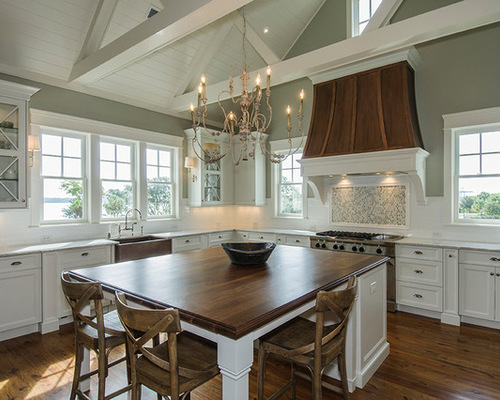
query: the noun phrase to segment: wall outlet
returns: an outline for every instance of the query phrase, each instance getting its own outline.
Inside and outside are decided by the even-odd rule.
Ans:
[[[374,282],[372,282],[370,286],[370,293],[372,294],[376,292],[377,290],[377,286],[378,286],[376,281]]]
[[[40,238],[40,242],[45,243],[50,242],[52,240],[52,236],[50,235],[41,235]]]

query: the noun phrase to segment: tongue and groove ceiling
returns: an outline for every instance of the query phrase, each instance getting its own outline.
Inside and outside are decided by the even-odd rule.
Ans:
[[[247,65],[254,78],[257,72],[265,79],[265,67],[271,64],[274,84],[287,82],[381,54],[500,20],[500,2],[496,0],[465,0],[390,26],[389,19],[404,0],[383,0],[377,24],[366,31],[363,37],[351,38],[311,52],[287,59],[287,55],[297,41],[329,0],[52,0],[0,0],[0,72],[66,88],[172,115],[181,115],[196,98],[196,89],[202,72],[207,77],[207,98],[215,100],[219,91],[226,89],[229,74],[237,80],[243,68],[242,35],[243,26],[242,7],[247,21]],[[160,12],[148,19],[151,8]]]

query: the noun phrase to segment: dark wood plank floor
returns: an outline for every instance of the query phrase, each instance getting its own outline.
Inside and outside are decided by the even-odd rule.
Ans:
[[[441,324],[436,320],[403,313],[388,314],[388,337],[391,348],[391,354],[364,388],[356,390],[350,397],[354,400],[408,399],[471,400],[500,399],[500,331],[468,325],[457,327]],[[73,358],[73,335],[70,327],[65,327],[59,332],[46,335],[33,334],[0,343],[0,400],[21,400],[35,399],[60,400],[68,398],[72,378]],[[287,379],[289,371],[287,367],[271,360],[268,369],[266,392],[278,386]],[[221,398],[221,381],[219,377],[193,392],[192,400],[216,400]],[[108,379],[111,389],[124,383],[123,369],[119,365]],[[298,399],[311,399],[309,381],[299,380]],[[256,371],[253,367],[250,377],[251,397],[255,398],[256,386]],[[343,399],[339,394],[325,389],[324,399]],[[146,400],[157,398],[151,393],[146,391],[142,397]],[[281,397],[288,400],[288,393]],[[119,399],[128,399],[127,394]]]

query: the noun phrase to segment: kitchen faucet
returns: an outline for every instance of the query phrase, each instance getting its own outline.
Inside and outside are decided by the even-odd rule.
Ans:
[[[128,210],[125,215],[125,227],[123,228],[121,228],[121,224],[119,224],[119,234],[120,232],[129,230],[133,232],[133,226],[138,223],[136,222],[132,223],[130,228],[129,226],[128,228],[128,216],[130,212],[135,211],[139,214],[139,220],[142,220],[142,214],[140,210],[136,208],[132,208]],[[143,234],[143,228],[141,225],[141,234]]]

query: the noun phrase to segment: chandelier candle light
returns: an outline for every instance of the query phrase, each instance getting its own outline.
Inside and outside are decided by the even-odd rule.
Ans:
[[[298,150],[302,145],[304,136],[302,127],[304,91],[300,91],[300,99],[298,115],[298,131],[301,137],[300,144],[294,149],[292,145],[292,139],[290,135],[292,130],[291,119],[292,108],[287,106],[287,126],[289,149],[284,153],[271,153],[266,144],[265,134],[272,120],[272,110],[270,103],[271,68],[268,66],[266,71],[267,81],[263,100],[263,89],[261,85],[261,75],[257,74],[254,87],[249,90],[248,83],[250,76],[247,72],[245,43],[246,39],[246,21],[243,15],[243,72],[240,76],[242,91],[240,98],[234,99],[233,78],[229,75],[229,90],[225,90],[219,93],[217,100],[224,116],[223,129],[218,131],[207,128],[206,121],[207,116],[206,77],[202,74],[198,90],[197,108],[191,103],[190,108],[194,134],[192,141],[193,149],[197,157],[207,163],[217,162],[231,151],[234,164],[238,165],[241,160],[255,159],[255,149],[257,141],[263,154],[273,163],[279,163]],[[221,134],[227,134],[229,143],[224,152],[203,147],[199,135],[201,128],[211,135],[216,142]],[[239,105],[241,115],[237,116],[233,111],[227,112],[221,103],[222,98],[230,97],[234,105]],[[239,144],[239,149],[235,150],[235,142]],[[263,108],[266,113],[261,112]]]

